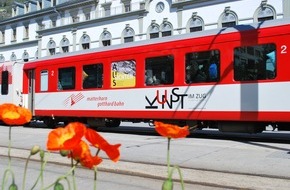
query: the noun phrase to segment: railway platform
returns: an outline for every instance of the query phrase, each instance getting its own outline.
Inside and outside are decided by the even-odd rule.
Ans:
[[[171,146],[171,164],[180,166],[185,184],[195,184],[203,186],[211,187],[211,189],[226,189],[277,190],[290,190],[290,148],[289,144],[258,142],[244,142],[225,140],[207,139],[185,138],[187,139],[173,140]],[[118,163],[114,163],[109,160],[104,159],[103,163],[99,165],[98,171],[108,172],[113,174],[123,174],[155,179],[165,179],[167,170],[166,163],[166,139],[158,136],[124,134],[110,133],[102,132],[102,135],[112,143],[121,143],[121,158]],[[50,129],[21,128],[13,129],[13,144],[11,154],[12,158],[27,158],[31,146],[37,144],[45,148],[45,140]],[[8,127],[0,127],[0,157],[7,156],[7,135]],[[64,165],[69,165],[69,160],[55,153],[51,153],[48,162]],[[179,177],[175,171],[174,178],[177,182]]]

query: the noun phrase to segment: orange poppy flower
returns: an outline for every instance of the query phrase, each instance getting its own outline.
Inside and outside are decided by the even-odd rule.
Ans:
[[[188,126],[180,127],[176,125],[168,124],[166,124],[162,122],[154,122],[155,128],[156,131],[162,136],[169,138],[185,138],[188,134],[189,136],[189,128]]]
[[[76,146],[75,147],[68,156],[68,157],[72,157],[74,160],[79,161],[82,166],[86,167],[91,169],[94,166],[99,165],[102,161],[102,159],[100,157],[96,156],[92,156],[89,148],[88,144],[83,141],[80,141],[78,145]]]
[[[9,103],[3,103],[5,104],[1,104],[0,107],[0,120],[2,120],[2,114],[7,111],[11,111],[16,110],[17,106],[13,104]]]
[[[77,145],[78,145],[84,135],[86,128],[87,127],[83,124],[78,122],[74,122],[70,123],[66,126],[64,128],[60,127],[53,130],[49,133],[47,143],[47,149],[50,150],[54,151],[57,150],[71,150]]]
[[[92,145],[93,146],[102,150],[103,150],[112,161],[116,162],[119,160],[120,156],[120,152],[119,147],[120,149],[121,144],[117,144],[113,145],[109,144],[101,135],[94,130],[90,129],[87,129],[85,135],[86,138]]]
[[[13,104],[2,104],[0,107],[0,116],[2,121],[8,125],[13,126],[18,125],[22,125],[27,123],[31,121],[32,115],[30,111],[31,110],[25,109],[27,108],[17,106]]]

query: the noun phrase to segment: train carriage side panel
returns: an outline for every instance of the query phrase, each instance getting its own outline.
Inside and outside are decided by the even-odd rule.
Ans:
[[[1,74],[0,81],[1,94],[0,97],[0,104],[7,103],[12,103],[18,105],[23,106],[23,98],[22,93],[23,95],[22,86],[22,79],[23,79],[22,75],[23,63],[13,62],[5,62],[0,64],[0,76]]]

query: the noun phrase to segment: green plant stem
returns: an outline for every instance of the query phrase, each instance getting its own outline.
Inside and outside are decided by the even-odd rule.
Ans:
[[[41,158],[41,169],[38,177],[31,189],[32,190],[35,188],[39,180],[41,180],[41,189],[43,189],[44,182],[43,175],[44,169],[48,160],[48,158],[45,160],[43,160],[42,156]]]
[[[8,144],[8,169],[12,168],[11,167],[11,146],[12,142],[11,144],[12,139],[11,141],[12,137],[12,133],[11,135],[12,131],[12,127],[10,125],[9,128],[9,137],[8,141],[9,139]]]
[[[75,170],[72,170],[72,175],[73,185],[73,189],[76,190],[77,190],[76,187],[75,173]],[[71,156],[71,167],[74,167],[74,163],[73,156]],[[72,155],[72,152],[71,153]]]
[[[14,175],[12,171],[11,170],[11,147],[12,141],[11,143],[12,139],[11,141],[12,137],[11,136],[12,130],[12,126],[9,126],[8,144],[8,165],[3,177],[2,184],[2,190],[3,190],[8,179],[7,177],[7,173],[8,171],[12,174],[13,180],[14,182]]]
[[[26,160],[24,171],[23,179],[22,184],[22,190],[26,189],[25,188],[26,175],[27,171],[28,163],[31,157],[31,153]]]
[[[9,168],[5,170],[2,181],[2,186],[1,184],[2,190],[4,190],[5,184],[6,186],[7,176],[8,171],[11,175],[12,177],[12,183],[15,183],[15,176],[13,172],[10,168]]]
[[[171,138],[168,138],[167,149],[167,167],[168,179],[170,176],[170,142]]]
[[[184,190],[184,184],[183,177],[181,172],[181,168],[180,170],[179,166],[174,166],[175,169],[177,169],[179,174],[181,185],[182,190]]]
[[[97,166],[95,166],[94,169],[94,190],[98,189],[97,188]]]
[[[62,180],[63,179],[67,179],[68,176],[71,175],[74,170],[75,170],[76,166],[74,165],[65,175],[61,176],[53,183],[42,189],[43,190],[45,190],[50,189],[54,184],[55,186],[55,183]]]

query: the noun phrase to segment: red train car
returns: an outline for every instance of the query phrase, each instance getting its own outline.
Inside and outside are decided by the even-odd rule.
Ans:
[[[290,121],[290,76],[289,71],[290,19],[269,21],[250,25],[240,25],[230,28],[198,32],[180,35],[129,43],[72,53],[63,54],[24,64],[23,97],[27,106],[32,110],[35,117],[45,121],[49,126],[59,121],[67,121],[78,120],[94,125],[105,122],[106,125],[115,127],[119,125],[121,121],[143,121],[164,120],[168,122],[193,125],[198,124],[199,127],[217,127],[222,131],[235,131],[258,132],[264,129],[267,124],[279,125],[279,129],[286,129]]]

